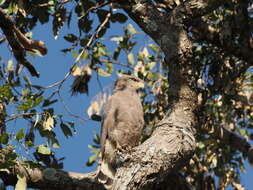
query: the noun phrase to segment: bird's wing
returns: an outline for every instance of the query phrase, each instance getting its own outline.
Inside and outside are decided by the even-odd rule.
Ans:
[[[110,139],[108,139],[108,133],[109,133],[113,130],[115,123],[115,112],[117,108],[117,99],[113,94],[112,96],[106,105],[104,111],[104,115],[101,126],[101,137],[100,141],[101,147],[101,154],[98,168],[98,172],[97,177],[99,182],[103,184],[104,184],[107,189],[110,189],[112,185],[115,172],[114,170],[108,162],[109,161],[105,157],[105,151],[109,151],[111,150],[110,143]]]
[[[116,105],[115,101],[116,101],[114,96],[112,96],[106,105],[104,111],[104,115],[101,126],[101,138],[100,142],[101,146],[101,153],[102,159],[104,153],[106,140],[108,136],[108,132],[114,127],[115,123],[114,112],[115,114],[116,109]]]

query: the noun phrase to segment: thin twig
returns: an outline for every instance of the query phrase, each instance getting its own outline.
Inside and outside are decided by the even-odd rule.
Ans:
[[[17,114],[12,116],[8,119],[5,120],[5,124],[6,123],[10,121],[15,120],[19,118],[21,118],[25,116],[32,116],[38,114],[36,113],[23,113],[21,114]]]
[[[56,82],[51,85],[44,87],[42,88],[46,89],[49,88],[53,88],[54,87],[62,84],[66,81],[69,76],[70,76],[71,72],[67,72],[69,73],[65,73],[67,74],[63,77],[65,78],[61,80],[57,82]]]
[[[82,122],[84,121],[91,120],[86,118],[80,117],[80,116],[73,113],[68,106],[64,101],[60,93],[61,88],[62,88],[63,83],[64,82],[60,83],[58,88],[56,92],[59,98],[59,99],[64,107],[64,108],[67,112],[67,113],[73,117],[77,118],[78,119]]]
[[[84,14],[84,15],[81,16],[77,19],[82,19],[84,17],[90,12],[102,7],[107,5],[111,3],[110,0],[109,2],[105,2],[100,4],[96,6],[94,6],[88,9]]]
[[[62,4],[64,4],[69,2],[73,0],[63,0],[59,3]]]
[[[97,28],[95,32],[95,34],[94,32],[85,46],[82,50],[78,57],[76,58],[75,62],[78,62],[80,60],[81,56],[85,50],[86,49],[90,46],[95,38],[97,38],[99,33],[108,22],[112,14],[112,10],[110,10],[106,16],[106,17],[102,23]]]
[[[134,68],[128,64],[124,64],[119,62],[107,60],[105,59],[101,60],[100,61],[100,62],[105,63],[110,63],[122,66],[126,67],[132,70],[134,70]]]
[[[70,76],[71,72],[67,72],[69,73],[66,73],[63,79],[54,83],[50,85],[45,87],[37,85],[31,85],[31,87],[45,89],[52,88],[62,84],[66,81],[69,76]]]
[[[72,116],[73,117],[77,118],[78,119],[82,122],[89,120],[91,120],[86,118],[80,117],[80,116],[73,113],[68,106],[64,101],[60,93],[60,89],[58,89],[57,92],[59,99],[64,107],[64,108],[68,114]]]
[[[36,6],[40,7],[44,7],[49,6],[51,5],[48,3],[43,3]],[[58,3],[62,5],[72,1],[73,0],[64,0]]]
[[[108,12],[108,14],[107,14],[105,19],[99,26],[96,30],[96,31],[91,37],[86,45],[86,47],[89,47],[93,41],[95,37],[96,39],[98,36],[98,34],[109,20],[109,18],[110,18],[112,14],[111,12],[112,11]]]

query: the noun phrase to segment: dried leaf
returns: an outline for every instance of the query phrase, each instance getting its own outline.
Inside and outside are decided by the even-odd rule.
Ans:
[[[27,186],[27,184],[26,177],[23,175],[18,174],[17,176],[18,180],[16,185],[15,186],[15,190],[26,190]]]
[[[72,95],[74,95],[78,93],[84,93],[88,94],[88,84],[90,80],[92,75],[92,71],[89,65],[85,65],[81,67],[75,67],[73,72],[72,70],[72,74],[75,78],[71,86]]]
[[[108,77],[112,75],[101,68],[98,68],[98,74],[103,77]]]
[[[81,67],[77,66],[75,66],[72,70],[71,74],[73,77],[80,76],[81,76],[82,72],[82,71]]]
[[[14,61],[10,59],[7,64],[7,72],[9,72],[14,71],[13,62]]]
[[[93,101],[92,103],[91,101],[91,104],[87,111],[88,116],[90,117],[94,114],[95,114],[99,115],[100,111],[100,107],[97,101]]]
[[[144,75],[145,75],[144,71],[145,73],[145,68],[140,60],[139,62],[138,60],[137,64],[134,69],[134,75],[135,73],[136,77],[139,72],[143,74]]]
[[[48,119],[43,122],[43,129],[46,130],[51,131],[54,127],[54,121],[53,117],[50,116],[47,118]]]
[[[127,60],[129,64],[134,65],[135,61],[134,58],[134,54],[133,53],[129,53],[127,57]]]
[[[145,57],[148,57],[149,55],[148,49],[145,47],[144,47],[142,52]]]
[[[91,117],[93,115],[93,111],[92,104],[91,104],[88,109],[87,112],[88,116]]]
[[[137,32],[133,26],[134,25],[130,24],[127,26],[127,29],[130,33],[134,35],[135,34],[137,34]]]

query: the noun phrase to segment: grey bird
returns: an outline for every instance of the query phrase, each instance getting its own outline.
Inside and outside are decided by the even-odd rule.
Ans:
[[[117,158],[116,154],[118,150],[130,150],[135,146],[139,145],[140,139],[142,132],[144,123],[143,110],[140,97],[137,91],[142,88],[144,88],[144,82],[140,79],[134,76],[126,75],[122,75],[115,83],[113,93],[107,104],[105,105],[104,114],[101,127],[101,151],[99,164],[98,169],[97,177],[98,181],[104,184],[105,188],[110,189],[113,183],[114,176],[115,176],[117,164]]]

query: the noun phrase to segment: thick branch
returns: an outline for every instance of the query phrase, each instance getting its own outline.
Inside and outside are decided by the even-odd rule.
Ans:
[[[188,129],[191,128],[192,123],[183,119],[189,119],[193,121],[193,118],[189,118],[188,113],[185,113],[184,107],[180,107],[180,108],[176,110],[167,117],[158,125],[151,138],[150,138],[141,145],[135,149],[133,153],[128,157],[126,162],[117,171],[113,189],[117,190],[128,189],[134,190],[143,189],[158,189],[159,185],[157,184],[163,183],[168,179],[168,175],[176,171],[186,165],[193,154],[195,147],[195,139],[193,135],[193,132]]]
[[[149,1],[139,1],[136,4],[135,1],[129,0],[128,2],[122,3],[122,6],[127,13],[142,29],[144,31],[158,44],[159,44],[161,48],[165,54],[168,60],[173,60],[173,58],[177,58],[178,56],[182,56],[191,52],[192,45],[187,35],[186,31],[182,30],[182,27],[174,24],[170,24],[167,18],[168,16],[158,11],[154,5]]]
[[[8,173],[4,171],[0,171],[0,177],[3,181],[6,186],[14,186],[17,182],[17,174],[21,172],[27,177],[27,188],[34,188],[52,190],[60,189],[71,190],[81,190],[79,189],[86,190],[105,190],[102,184],[99,184],[96,179],[96,172],[86,173],[86,174],[71,172],[67,172],[59,170],[56,170],[52,168],[48,168],[44,169],[40,168],[26,169],[20,166],[19,165],[19,169],[17,166],[16,170],[11,173]],[[173,173],[166,178],[171,180],[166,180],[162,183],[158,186],[164,190],[191,190],[190,186],[183,176],[177,173]]]
[[[7,29],[11,30],[16,35],[18,42],[23,48],[30,51],[33,51],[38,50],[41,55],[45,55],[47,53],[47,49],[43,41],[31,40],[26,37],[16,26],[15,24],[7,14],[6,15],[4,11],[1,7],[0,10],[0,18],[1,18],[0,22],[0,26],[4,31]]]
[[[16,169],[11,172],[13,173],[9,173],[2,171],[0,173],[0,177],[6,185],[10,185],[14,187],[17,182],[17,173],[18,173],[22,172],[27,178],[27,186],[31,188],[48,189],[56,189],[75,190],[79,189],[86,190],[104,190],[104,187],[96,181],[95,176],[96,176],[96,172],[95,172],[84,174],[72,172],[67,172],[50,168],[43,169],[41,168],[25,169],[20,165]]]
[[[26,59],[25,55],[27,50],[35,52],[39,52],[41,55],[45,55],[47,53],[47,49],[43,41],[31,40],[26,37],[15,25],[15,24],[11,19],[4,11],[1,7],[0,9],[0,27],[5,35],[8,41],[14,55],[18,63],[23,65],[28,69],[32,76],[40,77],[39,76],[39,74],[30,62]]]

